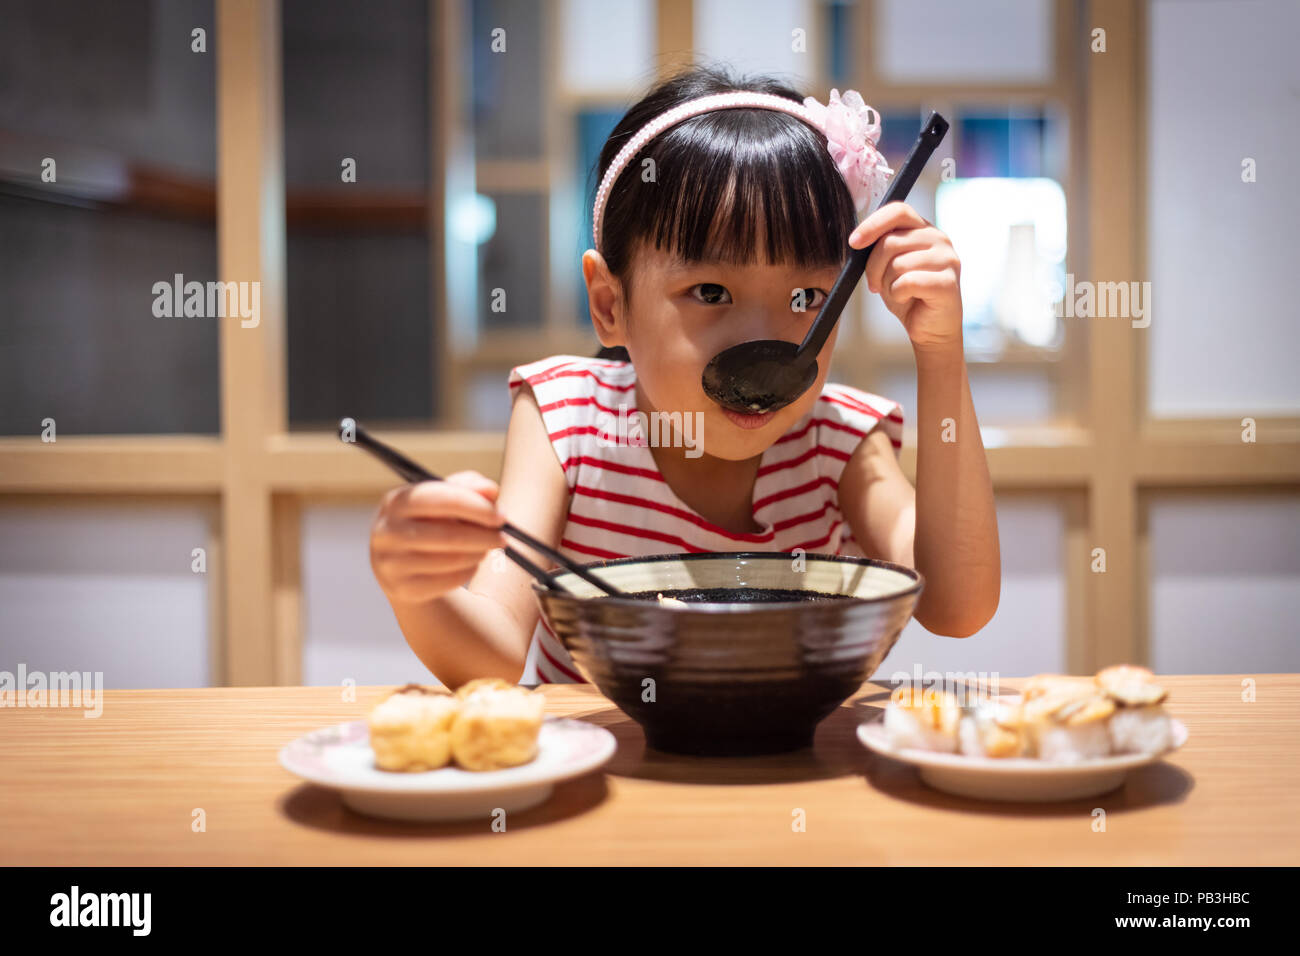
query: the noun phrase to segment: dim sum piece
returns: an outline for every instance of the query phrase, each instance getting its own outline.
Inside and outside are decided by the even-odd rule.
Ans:
[[[1091,678],[1046,673],[1027,679],[1018,700],[985,700],[965,709],[957,729],[957,748],[963,755],[990,757],[1033,757],[1047,762],[1072,763],[1121,754],[1157,755],[1173,748],[1173,722],[1160,704],[1169,696],[1150,669],[1125,665],[1105,668]],[[895,707],[892,702],[886,713],[886,722],[901,745],[934,750],[945,749],[946,735],[936,730],[939,708]]]
[[[518,685],[506,681],[500,678],[478,678],[461,685],[455,692],[457,697],[463,700],[475,693],[484,690],[505,690],[518,689]]]
[[[1076,763],[1084,760],[1108,756],[1110,752],[1110,740],[1107,725],[1102,721],[1075,727],[1057,724],[1038,725],[1034,738],[1037,757],[1045,761],[1063,763]]]
[[[1110,745],[1115,753],[1162,753],[1174,746],[1174,724],[1160,704],[1152,704],[1141,708],[1119,708],[1110,720]]]
[[[1103,669],[1097,673],[1095,680],[1104,693],[1117,704],[1117,710],[1109,722],[1112,747],[1115,753],[1157,754],[1169,749],[1173,746],[1173,732],[1171,720],[1161,704],[1168,696],[1167,690],[1157,682],[1153,673],[1147,668],[1121,665]]]
[[[952,692],[901,687],[893,693],[885,711],[883,726],[893,746],[898,749],[914,749],[952,753],[958,749],[958,728],[961,717],[961,708]]]
[[[987,701],[976,705],[962,718],[959,728],[959,748],[963,755],[999,758],[1025,756],[1027,745],[1020,705],[999,701]]]
[[[501,769],[527,763],[536,757],[545,703],[543,694],[513,685],[502,687],[484,684],[473,689],[462,698],[460,711],[451,729],[451,747],[454,760],[463,769],[477,771]]]
[[[1065,700],[1091,697],[1097,694],[1097,685],[1093,678],[1067,675],[1046,674],[1032,677],[1027,680],[1022,691],[1022,698],[1027,703],[1039,698],[1050,698],[1054,700]]]
[[[1107,722],[1116,710],[1114,702],[1099,693],[1089,697],[1079,696],[1071,689],[1064,689],[1055,694],[1047,694],[1025,702],[1023,712],[1030,746],[1037,757],[1046,761],[1068,763],[1109,755],[1111,750],[1110,736]]]
[[[444,689],[410,684],[393,693],[371,711],[368,720],[371,746],[378,768],[389,771],[418,772],[438,769],[447,765],[451,756],[451,729],[460,707],[459,701]]]
[[[1120,707],[1110,719],[1109,726],[1112,749],[1117,754],[1159,754],[1173,747],[1173,731],[1171,719],[1160,704],[1138,707]]]
[[[1133,666],[1120,665],[1102,669],[1095,677],[1095,682],[1108,696],[1122,706],[1143,707],[1161,703],[1167,696],[1167,691],[1157,682],[1153,673],[1146,668]]]

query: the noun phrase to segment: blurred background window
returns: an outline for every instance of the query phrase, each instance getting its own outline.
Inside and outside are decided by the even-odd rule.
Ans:
[[[881,672],[916,663],[1023,673],[1074,668],[1095,652],[1138,652],[1164,671],[1296,670],[1296,647],[1285,625],[1297,608],[1295,477],[1296,347],[1287,230],[1300,212],[1286,172],[1298,147],[1290,115],[1300,6],[1289,0],[1251,0],[1249,17],[1231,0],[1134,0],[1140,46],[1089,55],[1089,3],[1073,0],[275,0],[222,17],[235,49],[258,52],[271,69],[257,84],[218,74],[214,0],[6,0],[0,27],[0,425],[12,455],[1,462],[0,601],[23,633],[5,632],[5,650],[52,670],[96,641],[81,667],[110,655],[111,683],[180,686],[229,678],[225,651],[259,680],[406,682],[413,661],[368,567],[367,534],[378,496],[397,479],[324,439],[342,415],[355,415],[437,472],[474,469],[494,477],[509,411],[508,369],[551,354],[597,352],[580,268],[601,146],[624,112],[660,78],[691,61],[774,75],[824,101],[831,88],[857,88],[882,115],[882,153],[898,169],[931,109],[953,124],[907,201],[951,238],[961,259],[966,364],[997,488],[1004,571],[1003,604],[978,641],[946,641],[912,624]],[[218,279],[217,194],[275,196],[284,174],[286,331],[219,359],[219,319],[154,317],[155,283]],[[842,316],[830,377],[901,401],[909,429],[917,426],[915,358],[900,321],[861,287]],[[1086,228],[1096,218],[1136,240],[1115,259],[1155,290],[1151,328],[1129,330],[1056,314],[1070,276],[1097,280],[1083,254],[1110,248]],[[285,362],[288,435],[246,434],[262,416],[238,416],[221,432],[219,368],[248,383],[268,356]],[[283,146],[250,130],[264,161],[255,175],[232,161],[219,185],[217,122],[252,122],[282,94]],[[62,436],[121,435],[48,448],[35,437],[50,417]],[[1136,205],[1112,194],[1110,176],[1141,173]],[[200,579],[188,565],[194,548],[211,545],[214,575]],[[1096,579],[1088,562],[1104,540],[1113,573]],[[238,617],[274,594],[274,623]],[[257,380],[262,397],[226,396],[230,408],[281,396]],[[1095,107],[1117,111],[1116,124],[1080,122]],[[217,86],[250,114],[217,112]],[[272,214],[259,222],[274,252],[280,224]],[[251,225],[226,222],[227,240],[249,240]],[[1245,417],[1258,422],[1258,443],[1239,441]],[[1115,65],[1144,85],[1115,90]],[[1208,268],[1204,236],[1225,234]]]
[[[973,393],[983,424],[1012,426],[1045,424],[1069,420],[1077,414],[1064,387],[1068,358],[1078,370],[1085,364],[1087,344],[1076,329],[1073,349],[1067,350],[1068,327],[1059,316],[1068,270],[1070,219],[1069,125],[1064,107],[1046,96],[1041,103],[994,106],[986,102],[954,100],[951,90],[930,107],[882,105],[881,151],[894,170],[901,166],[931,108],[951,119],[950,132],[909,195],[908,204],[948,236],[961,260],[964,341]],[[904,328],[878,295],[858,295],[869,338],[856,334],[854,313],[847,313],[846,357],[835,354],[841,376],[860,386],[903,402],[906,413],[915,411],[916,381],[915,366]],[[885,92],[880,102],[891,103],[893,97]]]
[[[331,428],[345,415],[376,425],[428,424],[440,413],[433,377],[437,361],[431,300],[431,252],[429,240],[430,116],[429,4],[423,0],[383,0],[362,4],[346,0],[282,0],[287,262],[287,335],[289,422],[292,428]]]
[[[982,109],[957,107],[947,157],[937,158],[908,201],[949,236],[962,262],[963,320],[968,352],[995,359],[1006,346],[1020,344],[1059,350],[1061,325],[1054,312],[1061,299],[1068,242],[1064,118],[1045,108]],[[895,169],[902,164],[924,119],[923,111],[882,110],[881,150]],[[867,309],[877,335],[901,342],[906,338],[901,325],[876,297],[871,297]]]
[[[155,284],[217,279],[215,208],[215,95],[212,0],[124,0],[109,5],[93,0],[8,0],[0,27],[0,285],[4,293],[4,316],[0,323],[0,435],[38,435],[45,419],[54,419],[57,434],[218,433],[218,318],[154,316]],[[204,31],[205,51],[193,50],[195,29]]]

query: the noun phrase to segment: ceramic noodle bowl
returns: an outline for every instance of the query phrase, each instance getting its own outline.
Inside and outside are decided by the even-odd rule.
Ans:
[[[891,648],[913,612],[924,582],[913,569],[869,559],[812,554],[802,556],[802,569],[791,554],[738,552],[664,555],[597,562],[584,565],[624,592],[639,592],[647,597],[610,597],[570,572],[555,575],[570,595],[533,585],[545,620],[572,657],[582,675],[643,728],[649,747],[673,753],[736,756],[783,752],[811,745],[816,726],[867,681]],[[685,607],[660,603],[657,593],[687,601]]]

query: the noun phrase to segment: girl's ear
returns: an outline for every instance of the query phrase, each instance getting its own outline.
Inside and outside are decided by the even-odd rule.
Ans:
[[[626,322],[625,299],[621,282],[611,274],[601,254],[590,248],[582,256],[582,269],[587,291],[591,317],[599,340],[604,347],[626,346],[625,326]]]

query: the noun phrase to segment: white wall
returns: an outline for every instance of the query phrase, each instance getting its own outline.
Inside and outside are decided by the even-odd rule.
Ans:
[[[377,497],[373,504],[305,504],[302,511],[303,682],[307,685],[338,685],[350,678],[360,685],[375,684],[438,683],[408,647],[388,603],[375,580],[369,564],[369,530],[379,502]]]
[[[68,503],[52,497],[35,503],[12,499],[0,503],[0,669],[13,673],[21,662],[29,671],[101,671],[105,688],[194,687],[210,683],[207,576],[192,570],[192,549],[208,547],[211,508],[196,503],[126,502]]]
[[[1294,371],[1300,344],[1294,278],[1300,199],[1295,180],[1295,157],[1300,154],[1300,126],[1296,123],[1300,65],[1293,46],[1300,33],[1300,4],[1290,0],[1153,0],[1150,5],[1148,195],[1148,277],[1151,283],[1150,406],[1154,416],[1297,414],[1300,410],[1300,381]],[[1255,159],[1257,181],[1242,182],[1242,161]]]
[[[1162,673],[1247,673],[1300,671],[1300,512],[1300,498],[1282,493],[1252,498],[1208,494],[1155,496],[1149,503],[1148,519],[1151,589],[1150,628],[1153,666]]]

